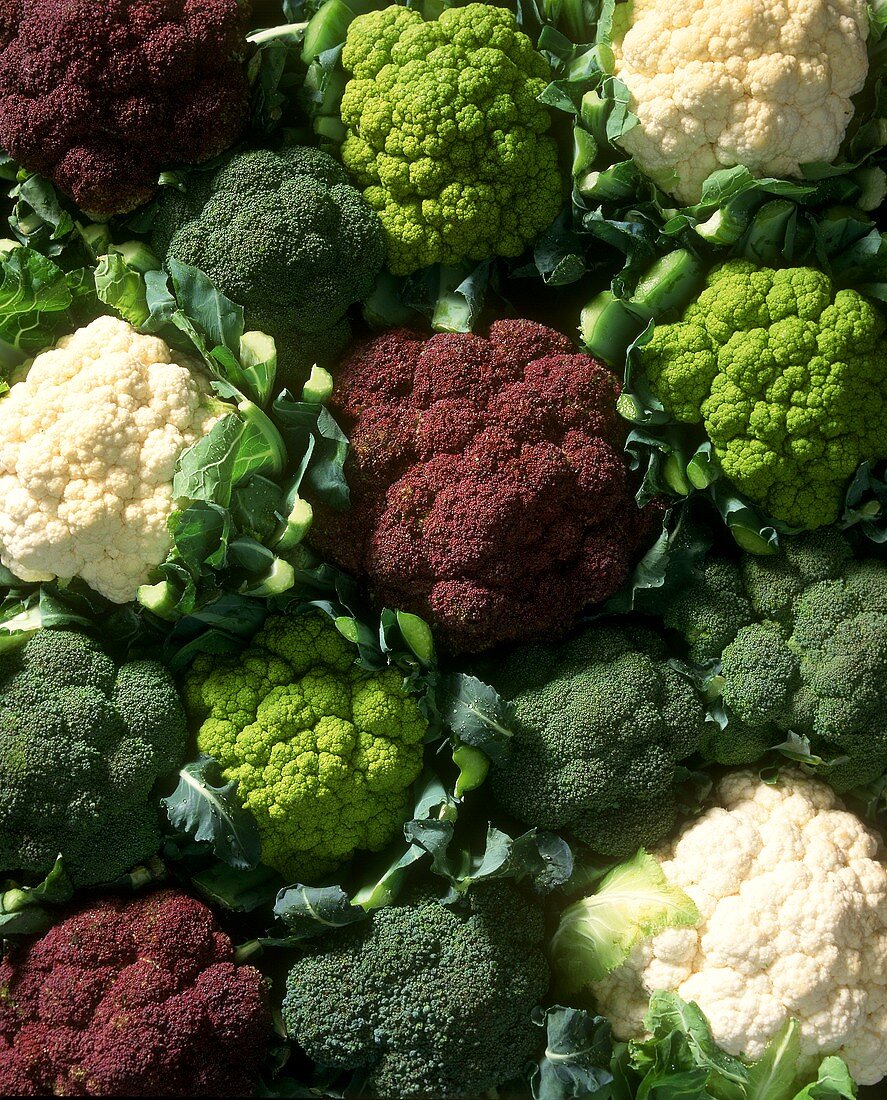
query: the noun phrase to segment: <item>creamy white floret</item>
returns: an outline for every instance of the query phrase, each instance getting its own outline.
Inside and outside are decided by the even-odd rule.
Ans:
[[[722,1049],[757,1060],[771,1038],[790,1017],[800,1023],[802,1069],[811,1069],[828,1053],[842,1056],[859,1084],[875,1084],[887,1075],[887,870],[883,845],[877,834],[843,806],[829,786],[792,771],[770,786],[750,771],[728,775],[715,790],[715,805],[655,853],[669,881],[681,887],[697,906],[701,919],[695,928],[670,929],[635,947],[624,965],[593,986],[600,1010],[610,1018],[617,1038],[640,1037],[650,994],[659,988],[673,991],[702,1008]]]
[[[868,72],[866,0],[634,0],[632,23],[622,39],[614,42],[616,74],[631,92],[631,108],[640,123],[620,140],[623,147],[649,175],[683,203],[698,202],[704,181],[713,171],[743,163],[757,176],[798,177],[802,163],[834,161],[853,114],[852,97],[862,89]]]
[[[143,335],[122,320],[103,316],[36,357],[24,380],[16,383],[0,403],[0,562],[24,581],[80,578],[115,604],[130,601],[170,548],[167,521],[173,509],[172,478],[180,453],[203,436],[219,415],[212,403],[208,380],[195,364],[155,337]]]

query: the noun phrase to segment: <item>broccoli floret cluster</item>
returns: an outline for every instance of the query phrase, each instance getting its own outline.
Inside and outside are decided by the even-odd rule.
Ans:
[[[726,728],[708,737],[702,751],[718,762],[732,765],[753,763],[769,748],[784,741],[790,732],[809,738],[812,752],[836,764],[823,774],[839,791],[869,782],[887,770],[887,709],[883,689],[887,668],[887,563],[876,559],[856,560],[846,538],[831,528],[786,539],[779,556],[744,555],[738,564],[712,554],[694,579],[672,597],[664,610],[666,624],[680,631],[689,643],[691,658],[702,667],[715,667],[712,690],[719,689],[729,718]]]
[[[335,931],[307,945],[288,978],[283,1017],[289,1034],[321,1067],[364,1070],[372,1095],[388,1098],[446,1097],[455,1100],[479,1097],[522,1074],[538,1045],[538,1033],[530,1014],[547,992],[549,972],[544,951],[544,926],[540,908],[507,884],[477,885],[460,905],[445,907],[429,892],[413,892],[392,906],[377,910],[369,921]]]
[[[45,175],[93,217],[106,217],[131,210],[153,197],[161,169],[201,163],[224,151],[236,141],[248,120],[249,90],[243,61],[249,7],[234,0],[157,0],[135,3],[130,0],[22,0],[5,4],[0,26],[0,147],[28,169]]]
[[[184,191],[171,186],[162,190],[150,244],[162,259],[172,258],[203,270],[221,291],[244,308],[248,327],[270,333],[278,343],[280,377],[291,385],[314,362],[329,365],[351,335],[346,310],[371,292],[384,260],[384,239],[380,220],[352,185],[342,167],[321,150],[297,146],[276,151],[254,150],[235,154],[214,171],[193,173]]]
[[[84,886],[113,880],[156,851],[160,842],[157,805],[151,794],[158,781],[178,768],[185,753],[187,737],[185,714],[170,673],[156,661],[116,662],[94,641],[76,632],[46,629],[35,634],[21,649],[0,657],[0,870],[46,875],[61,852],[67,874],[76,886]]]
[[[272,616],[246,649],[235,657],[198,656],[185,680],[185,701],[190,717],[200,724],[196,738],[199,749],[219,762],[226,780],[237,780],[239,797],[254,816],[262,838],[262,860],[291,880],[314,881],[346,861],[358,850],[380,850],[395,836],[411,808],[410,787],[421,771],[426,721],[415,698],[405,689],[403,676],[393,668],[370,673],[356,666],[356,649],[340,635],[331,621],[319,615],[290,616]]]
[[[560,646],[526,646],[491,664],[485,673],[513,708],[511,751],[507,760],[492,769],[493,792],[500,805],[519,820],[544,829],[566,830],[601,854],[622,858],[661,839],[671,827],[676,815],[675,791],[676,763],[696,752],[707,729],[705,710],[690,680],[667,663],[668,651],[662,640],[650,630],[595,625]]]
[[[848,482],[862,461],[887,458],[887,378],[883,369],[885,320],[881,311],[855,290],[836,290],[830,278],[814,268],[767,269],[745,261],[731,261],[713,270],[706,287],[675,324],[657,325],[650,341],[637,352],[651,389],[674,420],[704,426],[725,475],[740,491],[776,519],[797,527],[815,528],[837,520]]]
[[[235,964],[233,946],[203,904],[175,890],[164,890],[139,899],[108,898],[86,906],[51,929],[40,939],[14,949],[0,961],[0,1092],[9,1096],[252,1096],[272,1031],[263,978],[255,968]]]
[[[479,651],[506,640],[527,640],[565,632],[584,607],[607,599],[622,585],[637,551],[651,533],[658,508],[637,509],[624,454],[625,426],[614,410],[620,387],[610,371],[585,354],[577,354],[566,337],[526,320],[494,322],[487,334],[438,334],[429,339],[398,329],[359,343],[342,364],[330,406],[346,430],[353,446],[345,469],[351,489],[351,511],[337,512],[316,501],[312,544],[369,583],[379,604],[410,610],[432,621],[453,650]]]
[[[425,22],[416,10],[396,5],[360,16],[351,23],[342,56],[343,66],[351,75],[342,99],[341,118],[348,130],[340,155],[385,226],[389,265],[394,274],[405,274],[437,262],[450,264],[497,255],[516,256],[554,220],[565,197],[554,140],[546,134],[552,119],[538,98],[550,79],[549,67],[507,9],[494,5],[477,3],[445,9],[437,20]]]

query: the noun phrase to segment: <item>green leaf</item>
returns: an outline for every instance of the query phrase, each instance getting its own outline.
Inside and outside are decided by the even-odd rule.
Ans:
[[[728,1083],[745,1088],[749,1077],[748,1070],[742,1062],[721,1050],[714,1041],[708,1021],[695,1003],[686,1003],[676,994],[666,991],[657,991],[652,994],[644,1023],[645,1027],[652,1037],[652,1043],[678,1034],[685,1039],[696,1065],[705,1069],[716,1076],[720,1085]]]
[[[209,432],[181,454],[176,465],[172,489],[174,499],[181,501],[205,501],[227,508],[231,500],[238,454],[244,434],[244,426],[240,417],[232,412],[215,423]]]
[[[42,882],[33,887],[7,882],[0,891],[0,938],[43,933],[54,923],[54,914],[46,906],[61,905],[70,900],[75,891],[64,869],[62,857],[59,855],[50,871]]]
[[[278,362],[276,344],[273,338],[262,332],[251,331],[243,334],[239,344],[239,359],[244,378],[251,394],[260,406],[264,406],[272,395],[277,372]]]
[[[151,311],[147,302],[145,280],[143,275],[125,262],[122,256],[116,252],[100,257],[95,273],[95,281],[96,291],[100,300],[113,309],[125,320],[140,329],[150,319]]]
[[[555,1005],[544,1010],[537,1010],[533,1021],[546,1029],[546,1049],[533,1074],[531,1085],[534,1100],[565,1100],[608,1096],[609,1091],[606,1087],[613,1081],[613,1075],[608,1069],[612,1052],[610,1023],[602,1017],[590,1015],[583,1010]]]
[[[793,1100],[854,1100],[857,1096],[857,1088],[843,1060],[835,1056],[830,1056],[823,1061],[818,1072],[817,1080],[804,1088],[795,1096]]]
[[[64,272],[52,261],[34,250],[22,247],[14,249],[0,259],[0,365],[8,369],[17,365],[25,358],[47,348],[54,342],[58,329],[65,326],[73,297]]]
[[[314,887],[297,884],[280,891],[274,906],[274,913],[286,926],[291,935],[297,939],[310,938],[321,934],[330,928],[342,927],[367,918],[367,911],[355,905],[340,886]]]
[[[244,330],[244,310],[220,292],[203,272],[170,256],[168,266],[179,307],[199,328],[205,336],[210,346],[222,345],[237,355]]]
[[[577,991],[602,978],[623,963],[636,943],[643,939],[651,938],[666,928],[692,927],[699,921],[699,915],[694,903],[680,888],[668,882],[658,861],[641,848],[635,856],[616,867],[602,879],[595,893],[576,902],[564,911],[551,945],[554,966],[566,991]]]
[[[760,1060],[749,1066],[745,1100],[792,1100],[798,1073],[798,1062],[800,1055],[800,1029],[796,1020],[790,1019],[770,1041]]]
[[[264,907],[270,907],[281,888],[282,882],[278,872],[262,864],[250,869],[235,868],[223,863],[219,863],[191,877],[191,882],[200,894],[213,904],[234,912],[251,912]]]
[[[202,755],[180,770],[178,786],[173,794],[161,800],[172,826],[195,840],[209,842],[216,857],[232,867],[246,869],[255,868],[261,858],[261,842],[253,817],[242,805],[237,795],[237,782],[233,780],[224,784],[218,763],[210,757]]]
[[[502,762],[506,758],[513,735],[510,726],[512,711],[508,703],[501,698],[494,688],[472,675],[461,673],[456,673],[442,678],[438,691],[438,708],[443,722],[461,741],[482,750],[495,763]]]

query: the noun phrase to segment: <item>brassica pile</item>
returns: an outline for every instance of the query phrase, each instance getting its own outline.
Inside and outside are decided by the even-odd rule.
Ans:
[[[305,1096],[375,1100],[878,1100],[887,1081],[887,135],[884,116],[887,18],[866,0],[560,0],[451,3],[444,0],[18,0],[0,4],[0,753],[0,1094],[7,1096]]]

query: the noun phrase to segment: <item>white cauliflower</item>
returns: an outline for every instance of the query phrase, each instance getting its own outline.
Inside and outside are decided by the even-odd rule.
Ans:
[[[716,788],[713,808],[685,826],[677,838],[655,852],[669,883],[680,888],[696,904],[700,919],[695,927],[671,928],[634,945],[626,963],[591,985],[600,1010],[609,1017],[619,1039],[643,1036],[643,1019],[652,991],[668,990],[697,1003],[708,1018],[717,1043],[730,1054],[758,1060],[769,1040],[790,1017],[798,1021],[801,1038],[801,1071],[812,1071],[824,1055],[839,1054],[860,1084],[875,1084],[887,1075],[887,871],[881,839],[855,815],[845,810],[830,787],[796,772],[783,773],[777,785],[767,785],[753,772],[730,773]]]
[[[622,38],[614,40],[615,72],[631,92],[631,108],[640,123],[621,138],[619,143],[660,186],[686,204],[698,202],[704,180],[715,170],[742,164],[757,176],[798,177],[802,163],[834,161],[854,111],[850,98],[862,89],[868,72],[866,41],[869,27],[866,0],[634,0],[631,25]]]
[[[158,338],[140,334],[126,322],[105,315],[58,342],[56,347],[37,356],[23,381],[17,382],[0,403],[0,561],[23,581],[81,578],[115,604],[133,600],[154,567],[165,559],[170,543],[166,522],[173,509],[172,479],[179,454],[199,439],[220,416],[203,371]]]

